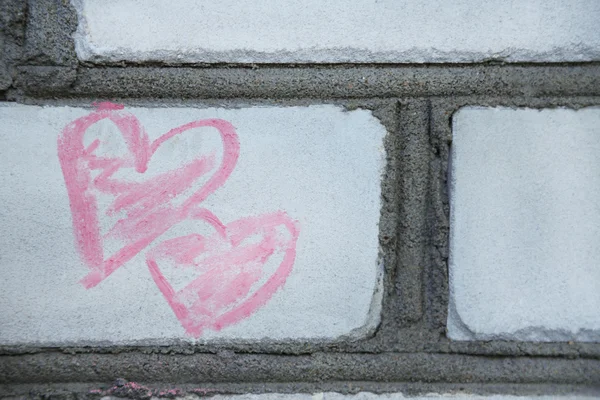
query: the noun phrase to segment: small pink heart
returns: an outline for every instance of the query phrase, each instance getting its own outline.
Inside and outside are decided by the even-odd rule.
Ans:
[[[192,234],[164,241],[147,253],[147,263],[152,277],[188,334],[197,337],[206,329],[219,330],[249,316],[268,301],[285,282],[291,271],[295,260],[298,228],[295,222],[283,212],[239,219],[225,226],[208,210],[202,209],[192,213],[191,218],[208,220],[218,232],[208,237],[197,234]],[[160,265],[170,264],[181,270],[193,269],[196,275],[183,284],[181,289],[175,290],[163,273]],[[281,261],[277,266],[278,256]]]
[[[70,201],[74,230],[79,251],[90,272],[81,282],[88,288],[95,286],[142,250],[172,226],[187,218],[189,210],[204,200],[224,183],[235,167],[239,153],[239,141],[234,128],[229,122],[218,119],[210,119],[191,122],[173,129],[151,142],[135,116],[122,110],[122,106],[109,103],[100,103],[97,110],[72,122],[64,128],[58,139],[58,153]],[[217,129],[222,140],[223,154],[221,164],[205,183],[186,198],[185,190],[189,188],[203,176],[210,172],[214,164],[214,156],[201,156],[177,169],[160,174],[140,183],[123,181],[113,176],[122,169],[135,169],[139,174],[144,174],[153,155],[164,142],[191,129],[200,127],[213,127]],[[102,142],[96,140],[88,147],[84,147],[84,135],[89,127],[106,118],[114,123],[126,142],[128,151],[124,156],[107,157],[95,154]],[[104,237],[100,233],[99,222],[101,218],[97,199],[99,194],[114,196],[114,200],[106,214],[110,214],[125,211],[128,216],[117,221]],[[115,238],[124,243],[120,249],[105,258],[105,242],[107,238]],[[179,205],[173,204],[176,197],[185,199]],[[96,177],[92,178],[92,171],[100,172]]]

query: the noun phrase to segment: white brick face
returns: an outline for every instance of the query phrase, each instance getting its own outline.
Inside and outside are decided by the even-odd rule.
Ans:
[[[453,133],[450,188],[451,215],[450,262],[450,309],[448,321],[448,335],[455,340],[500,339],[538,341],[600,341],[600,333],[600,209],[600,108],[589,108],[576,111],[567,109],[519,109],[466,107],[453,116]]]
[[[114,111],[106,104],[98,111],[80,108],[9,105],[0,107],[0,139],[1,225],[4,233],[0,239],[0,344],[33,343],[170,343],[176,340],[334,339],[344,334],[360,338],[379,323],[381,266],[379,262],[378,233],[381,175],[384,166],[383,127],[367,110],[347,112],[335,106],[223,109],[173,108],[129,108]],[[193,121],[203,121],[204,126],[185,125]]]
[[[198,1],[194,0],[72,0],[79,13],[79,28],[76,34],[76,49],[81,60],[133,61],[278,63],[313,63],[364,62],[373,63],[474,62],[496,59],[512,62],[525,61],[551,62],[600,60],[600,2],[593,0],[562,1],[532,0],[522,2],[463,0],[450,2],[418,0],[401,1],[389,0],[368,0],[292,1],[270,0],[257,2],[249,0]]]

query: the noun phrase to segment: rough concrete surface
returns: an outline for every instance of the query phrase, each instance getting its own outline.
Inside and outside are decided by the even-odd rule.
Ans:
[[[275,221],[280,241],[260,268],[265,271],[245,296],[245,282],[203,271],[211,266],[208,260],[242,256],[238,247],[222,247],[206,220],[189,217],[178,220],[148,246],[92,288],[79,283],[97,270],[83,264],[89,253],[78,254],[73,219],[86,218],[86,228],[93,231],[91,218],[75,209],[71,191],[79,187],[62,174],[56,142],[64,126],[92,111],[80,108],[13,105],[0,108],[3,166],[1,175],[3,212],[0,223],[4,228],[1,250],[0,343],[57,345],[90,343],[115,344],[169,343],[190,333],[201,340],[247,340],[336,339],[342,336],[363,337],[378,325],[381,302],[381,269],[378,243],[381,183],[384,161],[383,139],[385,130],[368,110],[346,112],[335,106],[245,108],[236,110],[183,108],[128,108],[124,110],[136,116],[152,140],[187,122],[217,117],[233,123],[239,139],[239,158],[231,175],[200,206],[209,210],[224,223],[234,244],[238,225],[246,226],[259,217],[255,237],[281,212],[297,224],[297,246],[280,218]],[[178,319],[154,281],[158,272],[149,273],[148,259],[166,243],[191,234],[203,234],[208,249],[195,255],[198,264],[192,268],[157,253],[157,267],[173,290],[218,291],[200,303],[220,315],[240,307],[250,307],[251,317],[223,327],[209,325],[202,333],[191,332],[190,323]],[[226,158],[217,129],[207,127],[190,130],[164,142],[151,157],[148,171],[142,175],[131,168],[120,168],[111,179],[141,184],[183,166],[200,156],[217,156],[215,166],[180,195],[176,193],[173,201],[183,204],[186,197],[210,184],[208,180]],[[89,186],[86,193],[96,199],[100,232],[103,236],[101,255],[107,259],[129,245],[137,233],[114,235],[117,220],[132,216],[135,210],[126,208],[127,214],[108,215],[115,199],[99,186]],[[86,147],[99,138],[98,157],[114,157],[127,151],[126,143],[114,124],[103,119],[85,131],[83,142]],[[268,293],[273,296],[259,309],[247,297],[262,295],[264,288],[287,267],[288,245],[296,254],[285,284]],[[159,201],[152,188],[140,200],[147,209]],[[169,214],[152,214],[144,220],[155,224],[169,218]],[[247,261],[240,261],[240,277],[254,271]],[[217,301],[226,294],[236,299]],[[94,167],[89,167],[92,176],[99,176]],[[217,246],[221,251],[205,254]],[[191,301],[182,293],[182,302]]]
[[[246,351],[234,352],[223,346],[219,349],[207,351],[200,347],[183,349],[176,347],[148,347],[121,349],[74,348],[48,349],[27,354],[10,354],[0,359],[0,384],[12,385],[25,384],[95,383],[100,382],[104,385],[118,377],[141,383],[169,383],[179,385],[219,385],[219,392],[227,392],[228,384],[237,383],[243,387],[265,384],[279,384],[288,389],[304,383],[307,389],[323,383],[331,383],[331,390],[349,392],[353,390],[344,386],[344,382],[355,382],[356,387],[365,383],[406,383],[435,384],[446,383],[485,384],[546,385],[547,390],[556,385],[596,386],[600,380],[600,360],[582,357],[526,357],[480,356],[453,354],[382,352],[378,354],[334,351],[320,352],[305,346],[305,354],[254,353]],[[543,387],[538,387],[534,392],[543,393]]]
[[[25,2],[20,0],[7,0],[0,3],[0,91],[5,90],[11,86],[13,77],[14,63],[20,61],[22,48],[24,44],[26,11],[25,13],[26,6]]]
[[[350,3],[340,0],[326,2],[312,1],[299,2],[272,0],[258,3],[250,0],[209,2],[156,0],[152,1],[126,0],[97,1],[93,0],[73,0],[79,19],[79,24],[75,37],[77,54],[81,60],[97,62],[107,61],[164,62],[320,63],[368,62],[375,63],[473,62],[491,59],[513,62],[520,61],[583,61],[600,60],[600,33],[596,27],[600,15],[600,4],[593,0],[580,0],[572,2],[535,0],[523,3],[498,0],[482,3],[475,0],[464,0],[451,2],[413,0],[401,2],[361,0]]]
[[[68,65],[74,67],[77,63],[72,37],[77,26],[77,15],[65,0],[19,0],[23,3],[27,3],[27,19],[28,26],[36,28],[26,30],[25,44],[23,57],[29,65]]]
[[[600,341],[600,260],[596,245],[600,239],[600,108],[588,108],[579,110],[551,109],[546,110],[466,107],[453,115],[453,136],[450,177],[450,310],[448,322],[448,334],[451,339],[462,340],[493,339],[547,341],[573,340],[584,341]]]
[[[12,91],[6,96],[13,101],[31,101],[37,98],[49,101],[55,98],[64,100],[72,98],[101,99],[125,98],[140,102],[162,99],[177,101],[184,99],[208,99],[220,102],[247,99],[255,101],[269,101],[313,99],[312,103],[321,102],[325,99],[355,99],[355,108],[363,100],[372,98],[381,99],[417,98],[429,96],[483,96],[502,97],[506,101],[517,97],[531,101],[537,97],[600,96],[600,69],[598,64],[565,65],[523,65],[432,66],[357,66],[325,68],[321,67],[262,67],[254,69],[245,67],[185,68],[164,67],[100,67],[96,68],[42,67],[35,66],[21,67]],[[482,100],[471,97],[475,104]]]

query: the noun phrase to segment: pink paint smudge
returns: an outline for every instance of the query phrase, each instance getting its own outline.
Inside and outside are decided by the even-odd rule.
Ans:
[[[226,225],[211,211],[197,206],[225,182],[235,167],[240,151],[238,137],[232,124],[220,119],[199,120],[174,128],[151,142],[136,116],[125,111],[122,105],[103,102],[94,104],[97,109],[67,125],[58,137],[58,154],[69,196],[77,247],[90,272],[82,281],[86,288],[94,287],[155,241],[173,226],[185,220],[204,220],[214,228],[216,234],[206,237],[195,233],[163,241],[146,254],[147,264],[154,281],[188,334],[199,337],[206,328],[218,330],[246,318],[267,302],[284,283],[292,270],[299,231],[297,223],[281,211],[261,216],[242,218]],[[198,127],[213,127],[219,132],[223,148],[222,161],[206,182],[185,198],[184,192],[215,168],[215,155],[201,155],[181,167],[138,182],[128,182],[114,177],[122,169],[134,170],[139,174],[144,174],[152,157],[161,145],[171,138]],[[102,143],[98,138],[85,148],[84,136],[88,128],[105,118],[113,122],[127,144],[127,153],[122,156],[105,156],[97,153]],[[161,271],[159,264],[167,261],[181,268],[194,268],[200,276],[192,280],[176,292]],[[122,212],[126,213],[103,236],[100,232],[100,218]],[[120,240],[123,247],[105,258],[105,242],[108,238]],[[99,211],[98,198],[99,194],[112,196],[114,200],[106,211]],[[274,273],[266,269],[267,262],[277,257],[283,258]],[[259,236],[259,242],[246,239]],[[183,201],[174,202],[183,196]]]
[[[206,328],[218,330],[235,323],[247,317],[268,301],[278,288],[284,284],[292,269],[296,252],[296,244],[299,232],[296,223],[283,212],[279,212],[256,217],[243,218],[224,226],[225,237],[220,231],[209,237],[193,234],[165,241],[160,244],[147,253],[147,263],[154,280],[188,334],[199,337]],[[193,280],[180,290],[175,291],[161,271],[159,263],[169,261],[183,268],[195,268],[201,275]],[[275,255],[281,256],[282,260],[274,273],[266,278],[264,266]],[[259,241],[244,240],[258,235]],[[258,289],[254,289],[260,281],[265,281]],[[278,232],[277,227],[288,233]],[[195,216],[203,218],[198,212]]]
[[[239,143],[233,126],[227,121],[216,119],[195,121],[171,130],[151,143],[136,117],[118,108],[104,105],[95,111],[74,121],[65,127],[58,139],[58,153],[70,201],[74,230],[79,251],[91,272],[82,281],[87,288],[94,287],[175,224],[186,218],[188,210],[205,199],[225,182],[235,167],[239,153]],[[214,163],[214,158],[209,156],[200,157],[177,170],[164,173],[141,183],[126,182],[112,177],[122,168],[133,168],[142,175],[147,170],[149,161],[160,145],[173,136],[197,127],[214,127],[219,131],[223,144],[223,159],[218,169],[210,179],[179,206],[173,206],[173,200],[209,171]],[[108,119],[116,125],[126,142],[129,152],[121,157],[100,157],[94,154],[100,145],[99,140],[94,141],[88,148],[84,147],[83,139],[87,128],[104,119]],[[108,237],[124,239],[127,243],[116,253],[104,258],[103,239],[100,234],[97,196],[98,192],[117,196],[108,211],[108,215],[120,211],[127,211],[127,217],[119,220],[109,231]],[[98,177],[91,179],[93,170],[101,171]]]

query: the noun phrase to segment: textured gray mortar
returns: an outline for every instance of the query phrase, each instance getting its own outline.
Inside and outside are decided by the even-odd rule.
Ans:
[[[77,27],[77,17],[68,0],[27,0],[28,27],[26,33],[25,57],[29,65],[61,65],[76,66],[77,62],[72,35]]]
[[[255,68],[245,67],[166,67],[78,67],[46,67],[23,66],[18,71],[15,84],[5,95],[8,100],[18,100],[26,96],[45,98],[56,97],[186,99],[297,99],[302,98],[325,99],[344,99],[482,95],[540,97],[545,96],[592,96],[600,94],[600,63],[572,65],[529,65],[397,66],[259,66]]]
[[[34,354],[3,358],[0,368],[0,384],[82,382],[111,382],[116,376],[138,382],[165,382],[177,384],[227,383],[327,382],[342,381],[456,383],[502,383],[535,384],[543,383],[592,385],[600,383],[600,360],[552,358],[500,357],[489,357],[437,354],[384,353],[380,354],[318,353],[306,355],[244,354],[198,354],[188,355],[128,353],[116,354],[85,354],[74,357],[69,354]]]
[[[28,2],[12,0],[0,4],[1,40],[4,50],[0,63],[0,99],[31,104],[88,105],[95,100],[115,100],[131,105],[171,106],[176,105],[239,107],[251,105],[298,105],[332,103],[348,108],[370,108],[388,130],[385,146],[389,162],[382,182],[380,237],[385,264],[385,290],[381,324],[373,335],[358,341],[274,343],[225,343],[202,346],[179,344],[161,346],[145,343],[128,347],[84,347],[42,348],[34,346],[0,347],[0,393],[63,398],[81,397],[94,388],[109,389],[117,377],[163,388],[180,383],[189,389],[205,387],[221,393],[318,391],[327,390],[354,393],[361,390],[422,392],[468,389],[474,392],[497,393],[552,393],[557,390],[596,390],[600,384],[600,343],[542,343],[497,341],[451,342],[445,336],[448,299],[447,263],[448,251],[448,198],[446,181],[453,112],[465,105],[524,107],[581,107],[600,104],[600,63],[533,65],[412,65],[194,66],[162,68],[150,65],[103,66],[77,63],[70,36],[75,27],[74,13],[67,0],[40,0]]]
[[[5,0],[0,3],[0,54],[2,54],[2,58],[0,58],[0,92],[8,89],[12,84],[15,65],[21,62],[21,55],[25,40],[25,32],[26,10],[25,3],[21,0]]]

